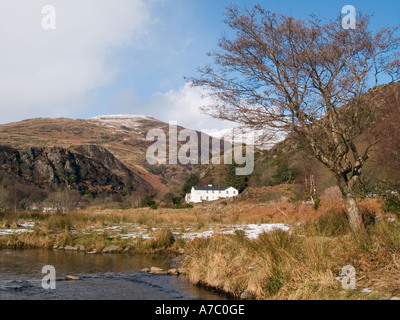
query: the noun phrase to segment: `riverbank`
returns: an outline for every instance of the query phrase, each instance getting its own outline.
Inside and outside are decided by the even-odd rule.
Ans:
[[[368,228],[368,236],[362,239],[352,237],[342,210],[331,203],[326,203],[317,212],[305,205],[301,208],[289,205],[277,207],[275,212],[266,206],[236,207],[214,206],[180,210],[167,209],[105,210],[96,210],[53,215],[34,212],[4,213],[0,215],[0,246],[11,248],[46,248],[54,250],[81,251],[90,254],[128,253],[165,254],[172,258],[178,258],[180,268],[184,268],[190,281],[195,284],[212,288],[238,299],[380,299],[391,299],[400,292],[400,224],[392,217],[379,215],[379,220],[371,219],[377,212],[377,206],[370,202],[361,203]],[[352,265],[356,269],[357,290],[344,290],[342,286],[342,268],[347,265]]]
[[[44,248],[75,251],[84,251],[88,253],[146,253],[153,254],[160,253],[183,254],[187,243],[196,238],[210,237],[215,234],[232,234],[236,231],[244,231],[251,239],[272,228],[289,229],[284,223],[272,222],[269,216],[264,217],[244,215],[240,217],[236,214],[230,214],[225,207],[217,208],[207,208],[199,207],[192,209],[165,209],[153,210],[148,208],[125,210],[108,210],[94,209],[85,211],[60,214],[53,214],[27,211],[13,212],[0,212],[0,247],[27,248]]]

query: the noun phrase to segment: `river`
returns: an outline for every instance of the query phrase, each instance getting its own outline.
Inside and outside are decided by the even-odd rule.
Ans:
[[[0,300],[192,300],[196,299],[213,300],[226,300],[225,296],[204,288],[199,287],[192,284],[184,278],[172,276],[158,276],[141,273],[137,270],[153,266],[165,269],[171,268],[168,257],[160,256],[117,254],[87,254],[79,252],[67,252],[56,250],[40,250],[36,249],[18,250],[0,249]],[[42,273],[42,268],[47,265],[55,266],[56,274],[56,288],[46,290],[42,288],[42,278],[47,275]],[[65,275],[75,275],[81,279],[77,281],[65,281]]]

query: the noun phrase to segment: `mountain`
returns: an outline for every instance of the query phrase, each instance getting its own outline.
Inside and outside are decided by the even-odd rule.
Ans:
[[[150,165],[146,159],[146,151],[154,142],[146,141],[146,136],[150,129],[162,129],[168,137],[169,129],[169,124],[148,116],[140,115],[112,115],[110,116],[100,116],[89,119],[45,118],[30,119],[18,122],[0,125],[0,173],[23,184],[34,184],[43,187],[66,187],[79,190],[94,190],[98,193],[113,192],[126,194],[130,193],[142,196],[147,195],[161,195],[170,191],[179,192],[184,181],[194,167],[190,165]],[[185,129],[178,126],[178,131]],[[178,142],[179,146],[186,142]]]
[[[26,159],[20,163],[14,162],[14,166],[5,171],[10,175],[20,171],[20,176],[24,182],[33,182],[32,175],[40,171],[38,184],[65,184],[65,177],[68,176],[70,181],[76,181],[77,185],[87,184],[86,188],[101,185],[105,187],[108,183],[112,189],[119,189],[121,185],[132,184],[135,189],[144,193],[154,192],[157,188],[157,178],[146,180],[148,172],[140,165],[143,161],[142,151],[146,148],[145,141],[145,132],[146,128],[162,127],[166,124],[148,117],[140,117],[128,116],[122,122],[120,118],[111,118],[115,121],[110,121],[103,117],[85,120],[63,119],[32,119],[0,126],[0,137],[4,152],[3,163],[9,163],[11,153],[15,159]],[[4,166],[0,168],[4,173]]]

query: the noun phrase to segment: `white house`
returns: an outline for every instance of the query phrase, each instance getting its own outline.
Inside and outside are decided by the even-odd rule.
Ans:
[[[238,190],[232,187],[216,186],[209,185],[207,186],[196,186],[191,188],[191,193],[186,194],[185,199],[187,203],[200,203],[204,201],[212,201],[217,200],[223,198],[228,198],[236,196],[239,194]]]

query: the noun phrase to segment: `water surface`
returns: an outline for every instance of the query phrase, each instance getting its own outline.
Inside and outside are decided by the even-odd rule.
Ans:
[[[195,299],[218,300],[225,300],[225,296],[204,288],[200,288],[191,284],[185,278],[170,276],[157,276],[140,273],[139,270],[153,266],[167,269],[171,267],[169,257],[161,256],[113,254],[95,255],[77,252],[67,252],[55,250],[2,250],[0,252],[0,300],[7,300],[139,300],[190,300]],[[46,275],[41,273],[44,265],[51,265],[55,267],[57,281],[55,290],[46,290],[42,288],[42,278]],[[80,277],[80,281],[65,281],[65,275],[76,275]]]

